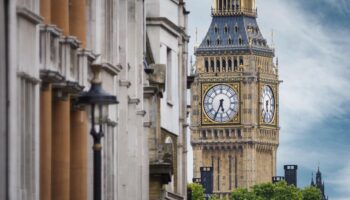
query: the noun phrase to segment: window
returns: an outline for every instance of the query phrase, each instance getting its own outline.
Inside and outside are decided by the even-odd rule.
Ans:
[[[228,71],[232,71],[232,60],[230,58],[228,61]]]
[[[225,25],[224,30],[225,34],[229,33],[228,32],[228,28],[227,25]]]
[[[218,38],[216,42],[218,46],[219,45],[220,45],[221,42],[219,38]]]
[[[242,65],[244,64],[243,57],[240,57],[240,59],[239,64]]]
[[[237,33],[239,29],[237,25],[235,27],[235,32]]]
[[[166,89],[167,97],[167,101],[171,102],[172,100],[172,89],[171,91],[172,85],[172,76],[171,78],[172,70],[172,50],[169,48],[167,48],[167,63],[166,80]]]
[[[226,61],[223,57],[222,62],[222,71],[225,72],[226,70]]]
[[[232,39],[230,37],[228,40],[228,44],[231,45],[232,45]]]
[[[216,63],[216,68],[219,73],[220,71],[220,61],[218,57]]]
[[[239,38],[238,42],[239,40],[239,45],[242,45],[243,41],[242,42],[242,38]]]
[[[208,40],[207,38],[207,46],[210,46],[210,42],[211,43],[209,38]]]
[[[207,57],[205,60],[205,72],[208,72],[209,70],[209,63]]]
[[[235,72],[238,68],[238,62],[236,58],[234,60],[234,70]]]
[[[211,59],[210,67],[212,72],[214,72],[214,67],[215,69],[214,63],[213,59],[212,61]]]
[[[219,31],[218,27],[215,25],[214,30],[215,33],[218,33]]]

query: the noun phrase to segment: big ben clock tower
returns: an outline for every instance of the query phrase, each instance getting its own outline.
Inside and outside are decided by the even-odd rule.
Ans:
[[[206,35],[199,47],[195,49],[196,61],[196,74],[194,82],[191,87],[192,95],[191,128],[191,141],[194,157],[194,178],[201,178],[201,168],[207,169],[212,167],[213,176],[212,184],[213,192],[221,197],[229,195],[236,188],[248,188],[256,184],[267,182],[271,182],[272,178],[276,173],[276,152],[279,142],[279,91],[278,66],[273,62],[274,50],[268,46],[260,31],[256,20],[257,14],[255,0],[213,0],[212,15],[212,22]]]

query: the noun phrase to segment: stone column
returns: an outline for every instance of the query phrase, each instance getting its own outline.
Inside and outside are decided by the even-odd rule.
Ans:
[[[87,166],[88,154],[87,150],[88,150],[87,146],[88,142],[88,130],[87,113],[83,110],[78,110],[71,111],[71,128],[70,141],[71,139],[70,147],[71,151],[70,156],[70,199],[75,200],[87,200]]]
[[[58,99],[53,101],[53,138],[52,136],[53,144],[53,159],[52,166],[53,164],[52,179],[52,200],[70,200],[70,191],[69,193],[70,185],[70,105],[71,107],[69,97],[64,98],[66,99]]]
[[[69,15],[69,27],[70,35],[77,36],[78,40],[82,42],[82,48],[85,48],[86,46],[86,0],[70,0]]]
[[[51,200],[52,172],[52,91],[51,84],[43,84],[40,96],[40,198],[43,200]]]
[[[62,29],[65,36],[69,35],[69,0],[51,0],[51,22],[56,25],[61,29]]]
[[[47,24],[51,24],[51,0],[40,0],[40,14],[44,19],[44,23]]]

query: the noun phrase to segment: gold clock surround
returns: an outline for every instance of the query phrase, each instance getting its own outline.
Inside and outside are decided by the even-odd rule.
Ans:
[[[240,83],[236,82],[210,82],[206,83],[202,83],[201,86],[201,125],[204,126],[215,126],[219,125],[223,126],[228,125],[235,125],[240,123],[241,121],[241,106],[240,87]],[[238,97],[239,102],[238,103],[238,111],[236,115],[230,120],[226,122],[218,122],[214,121],[208,117],[204,110],[203,101],[204,103],[205,94],[213,87],[217,85],[226,85],[233,89],[236,93]]]

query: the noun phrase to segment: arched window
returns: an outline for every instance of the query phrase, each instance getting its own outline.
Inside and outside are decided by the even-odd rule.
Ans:
[[[216,69],[219,73],[220,71],[220,60],[221,59],[217,58],[216,65]]]
[[[225,72],[226,72],[226,61],[223,57],[222,62],[222,71]]]
[[[235,27],[235,32],[237,33],[239,29],[237,25]]]
[[[228,71],[232,71],[232,60],[230,58],[228,61]]]
[[[219,38],[218,38],[216,42],[218,46],[219,45],[220,45],[221,42]]]
[[[242,38],[240,38],[238,39],[239,45],[242,45],[243,41],[242,42]]]
[[[215,66],[215,64],[213,60],[211,60],[210,63],[210,67],[212,72],[214,72]]]
[[[205,60],[205,72],[208,72],[209,70],[209,63],[207,57]]]
[[[232,39],[230,37],[228,40],[228,44],[231,45],[232,45]]]

